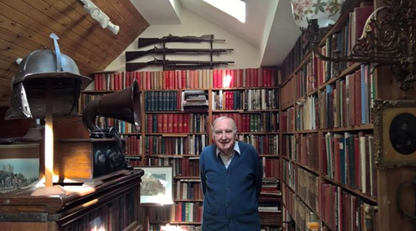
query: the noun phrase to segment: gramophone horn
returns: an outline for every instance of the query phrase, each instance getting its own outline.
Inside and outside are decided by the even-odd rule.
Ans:
[[[136,80],[134,80],[133,84],[129,87],[125,89],[109,94],[97,99],[90,101],[85,108],[83,112],[83,122],[84,126],[88,129],[90,133],[99,132],[103,131],[95,123],[96,117],[99,116],[118,119],[134,124],[137,130],[140,131],[141,115],[141,106],[140,93],[138,84]]]

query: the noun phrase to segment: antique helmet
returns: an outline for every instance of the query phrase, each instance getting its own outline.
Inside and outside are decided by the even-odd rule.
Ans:
[[[81,75],[77,66],[73,60],[67,55],[61,53],[55,39],[55,52],[49,49],[37,50],[32,52],[28,55],[20,62],[18,71],[15,75],[12,82],[12,93],[9,108],[5,117],[6,120],[24,118],[45,118],[46,104],[47,100],[51,101],[53,115],[58,116],[68,116],[76,113],[80,91],[86,88],[91,81],[91,78]],[[49,99],[47,98],[49,93]]]

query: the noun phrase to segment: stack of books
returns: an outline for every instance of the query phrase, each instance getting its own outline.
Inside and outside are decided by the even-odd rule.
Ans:
[[[188,91],[184,91],[183,94],[184,104],[183,102],[183,107],[185,111],[191,110],[192,111],[208,111],[208,103],[207,94],[205,91],[201,90],[192,90]]]
[[[260,215],[261,223],[264,225],[280,225],[281,221],[281,192],[279,189],[279,179],[273,179],[263,178],[262,188],[260,193],[259,204],[259,208],[258,208]]]

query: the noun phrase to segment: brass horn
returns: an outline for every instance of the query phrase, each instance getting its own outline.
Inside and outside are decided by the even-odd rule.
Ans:
[[[89,130],[90,136],[96,138],[105,136],[103,130],[98,127],[95,123],[97,116],[101,116],[109,118],[113,118],[125,121],[131,123],[136,127],[137,131],[140,131],[141,117],[141,106],[140,93],[138,84],[136,80],[134,80],[133,84],[129,87],[125,89],[109,94],[97,99],[90,101],[85,108],[83,112],[83,117],[82,117],[84,126]]]

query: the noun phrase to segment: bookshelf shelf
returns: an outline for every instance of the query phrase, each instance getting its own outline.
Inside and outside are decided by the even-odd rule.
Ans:
[[[346,190],[353,194],[357,194],[356,195],[369,201],[372,203],[377,203],[377,198],[367,194],[363,193],[360,191],[347,185],[339,183],[340,182],[335,181],[324,175],[321,177],[327,181],[331,182],[331,183],[339,186],[344,188]]]
[[[369,130],[373,130],[373,124],[366,124],[362,125],[354,126],[342,128],[324,129],[321,130],[324,132],[339,132],[356,131]]]

